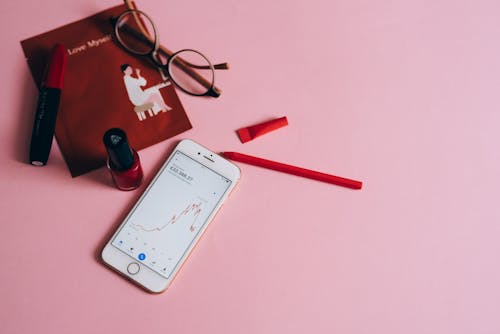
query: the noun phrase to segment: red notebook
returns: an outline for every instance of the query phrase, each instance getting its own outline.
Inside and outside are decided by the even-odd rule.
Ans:
[[[102,136],[108,128],[118,127],[125,131],[133,148],[139,150],[193,128],[172,84],[162,79],[160,72],[145,58],[136,57],[126,52],[113,40],[110,19],[126,10],[125,5],[120,5],[73,23],[22,41],[21,44],[31,72],[36,84],[40,86],[41,80],[50,50],[57,43],[62,43],[67,49],[67,65],[55,131],[55,137],[73,178],[105,165],[107,156],[102,141]]]

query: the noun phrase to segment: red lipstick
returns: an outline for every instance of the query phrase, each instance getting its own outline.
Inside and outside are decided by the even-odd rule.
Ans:
[[[56,44],[51,51],[48,62],[40,89],[37,109],[36,111],[30,147],[30,164],[37,166],[42,166],[46,164],[50,153],[53,137],[63,84],[63,80],[66,64],[66,50],[62,44]]]

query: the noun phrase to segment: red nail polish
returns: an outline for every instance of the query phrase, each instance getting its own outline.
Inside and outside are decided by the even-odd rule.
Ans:
[[[128,142],[126,134],[123,130],[116,128],[107,130],[103,137],[103,141],[108,154],[107,167],[117,188],[121,190],[133,190],[141,185],[143,178],[143,173],[139,157],[136,151],[131,148]]]

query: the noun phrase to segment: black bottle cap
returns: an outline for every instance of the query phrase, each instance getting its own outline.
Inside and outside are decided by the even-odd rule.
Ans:
[[[133,152],[129,145],[126,134],[124,131],[118,128],[113,128],[106,131],[103,137],[103,142],[107,150],[109,158],[109,163],[111,168],[115,170],[126,170],[130,168],[134,163]]]

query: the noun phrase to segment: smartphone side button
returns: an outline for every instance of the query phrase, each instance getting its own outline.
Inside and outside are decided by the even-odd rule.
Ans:
[[[134,275],[138,273],[140,269],[139,263],[133,262],[127,266],[127,272],[132,275]]]

